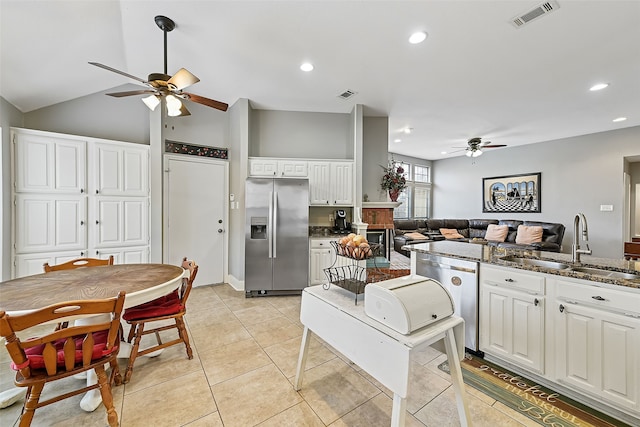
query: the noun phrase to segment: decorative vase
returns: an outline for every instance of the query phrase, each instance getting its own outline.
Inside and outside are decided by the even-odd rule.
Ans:
[[[391,201],[396,202],[399,196],[400,192],[400,190],[394,189],[390,189],[389,192],[389,194]]]

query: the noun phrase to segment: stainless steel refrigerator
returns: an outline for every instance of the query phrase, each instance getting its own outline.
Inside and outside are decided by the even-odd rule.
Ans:
[[[309,187],[307,179],[270,178],[248,178],[246,182],[245,197],[245,288],[246,296],[262,296],[300,293],[302,289],[308,286],[309,254],[308,231],[308,221]]]

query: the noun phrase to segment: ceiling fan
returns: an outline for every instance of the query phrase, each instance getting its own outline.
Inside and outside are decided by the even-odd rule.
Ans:
[[[200,81],[201,80],[182,67],[174,76],[167,75],[167,33],[175,28],[175,22],[168,17],[159,15],[155,17],[155,23],[164,32],[164,73],[151,73],[146,80],[97,62],[88,62],[90,64],[135,80],[145,85],[149,89],[111,93],[106,94],[110,96],[121,97],[150,94],[141,100],[153,111],[164,98],[167,109],[167,115],[172,116],[186,116],[191,114],[181,100],[187,100],[223,111],[227,110],[228,104],[191,93],[182,90]]]
[[[467,145],[464,149],[466,151],[465,156],[474,158],[478,157],[483,154],[483,149],[488,148],[496,148],[505,147],[508,145],[502,144],[493,144],[489,141],[483,142],[480,137],[475,137],[468,140]],[[462,151],[461,149],[457,151]]]

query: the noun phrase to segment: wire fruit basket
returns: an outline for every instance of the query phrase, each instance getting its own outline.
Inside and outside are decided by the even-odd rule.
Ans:
[[[355,295],[355,303],[357,304],[358,295],[363,294],[368,280],[367,268],[362,266],[361,262],[371,258],[374,262],[374,269],[378,270],[375,264],[376,256],[381,253],[381,245],[373,243],[357,246],[342,246],[338,241],[330,241],[337,255],[335,260],[333,266],[324,269],[328,282],[322,285],[324,289],[329,289],[332,284],[339,287],[347,290]],[[385,276],[379,273],[372,275],[376,281],[384,280]],[[338,265],[338,259],[342,259],[341,265]]]

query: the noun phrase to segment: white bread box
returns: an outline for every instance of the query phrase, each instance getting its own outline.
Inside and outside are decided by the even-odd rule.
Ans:
[[[448,291],[436,280],[417,275],[408,275],[384,281],[367,284],[364,294],[364,310],[367,315],[388,327],[402,334],[409,334],[418,329],[445,318],[454,315],[454,302]]]

